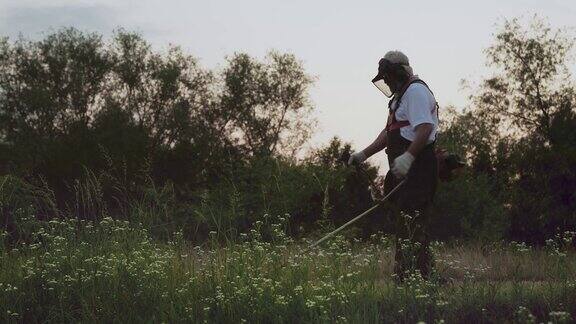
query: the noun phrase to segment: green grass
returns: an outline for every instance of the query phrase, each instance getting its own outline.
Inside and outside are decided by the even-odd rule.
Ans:
[[[107,218],[97,224],[73,220],[30,223],[28,240],[10,244],[4,234],[0,252],[0,321],[5,322],[245,322],[257,323],[330,322],[374,323],[379,322],[465,322],[478,323],[547,321],[570,322],[576,312],[576,264],[574,252],[557,246],[535,251],[520,245],[505,245],[453,247],[436,244],[437,272],[432,280],[425,281],[415,274],[402,285],[394,284],[392,278],[392,246],[388,237],[375,237],[369,242],[354,242],[338,237],[318,249],[307,251],[308,242],[295,242],[283,234],[283,218],[274,219],[269,225],[258,222],[252,232],[242,235],[243,241],[223,245],[215,239],[201,246],[192,246],[177,232],[168,243],[153,240],[146,230],[134,224]]]

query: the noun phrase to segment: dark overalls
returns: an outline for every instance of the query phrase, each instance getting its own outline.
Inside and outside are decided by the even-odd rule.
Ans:
[[[419,270],[423,277],[427,278],[430,274],[433,264],[433,260],[429,246],[430,242],[427,228],[430,221],[430,208],[438,182],[438,169],[433,142],[425,146],[415,159],[406,177],[406,181],[389,199],[394,224],[396,232],[396,240],[395,263],[394,271],[398,280],[403,281],[407,270]],[[395,159],[406,151],[412,142],[402,137],[399,129],[408,125],[407,121],[396,121],[395,112],[399,106],[403,90],[398,97],[394,105],[389,105],[391,117],[387,126],[387,147],[386,152],[388,156],[389,165],[392,166]],[[397,186],[402,180],[396,178],[392,172],[388,171],[385,178],[385,192],[387,193]],[[411,83],[424,81],[418,80],[412,80],[405,86],[404,91]]]

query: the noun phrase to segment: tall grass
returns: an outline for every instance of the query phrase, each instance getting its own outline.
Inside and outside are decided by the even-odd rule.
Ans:
[[[157,188],[152,182],[143,190],[134,190],[123,182],[106,174],[95,175],[87,170],[86,177],[72,184],[74,199],[63,212],[58,209],[53,193],[45,186],[34,186],[10,176],[0,178],[0,210],[3,214],[0,232],[0,321],[5,322],[256,322],[342,322],[365,323],[388,322],[472,322],[476,323],[548,321],[570,322],[576,312],[576,255],[571,244],[575,233],[567,232],[548,241],[545,248],[534,249],[520,243],[493,243],[489,245],[446,245],[435,242],[436,270],[431,280],[425,281],[416,273],[411,273],[403,284],[395,284],[392,273],[393,253],[392,238],[377,234],[362,242],[339,236],[318,249],[308,250],[310,242],[305,239],[294,239],[290,215],[275,212],[295,203],[289,199],[274,201],[276,197],[294,188],[286,179],[279,177],[261,188],[267,214],[255,215],[244,192],[231,183],[224,192],[204,191],[194,204],[177,204],[175,188],[169,184]],[[324,194],[319,211],[320,228],[326,230],[333,225],[327,215],[331,209],[327,179],[311,179]],[[114,207],[104,197],[105,190],[111,190],[116,198]]]

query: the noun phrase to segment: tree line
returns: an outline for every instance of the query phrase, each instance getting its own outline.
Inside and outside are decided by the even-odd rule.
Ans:
[[[174,46],[163,52],[154,51],[141,35],[119,29],[108,42],[100,35],[69,28],[53,33],[38,41],[0,39],[0,171],[3,175],[1,215],[3,227],[15,227],[18,210],[31,207],[40,219],[65,215],[93,219],[106,215],[140,219],[145,210],[152,226],[175,222],[177,226],[185,226],[189,236],[205,236],[214,229],[233,237],[267,214],[291,214],[291,232],[296,236],[322,223],[340,223],[373,204],[366,188],[375,181],[378,169],[366,163],[357,169],[344,166],[341,157],[353,149],[337,137],[321,148],[306,153],[302,159],[295,159],[315,127],[308,90],[314,80],[294,55],[272,51],[262,60],[238,52],[227,58],[224,68],[213,70],[202,68],[197,59]],[[464,156],[470,167],[458,179],[441,185],[436,205],[436,235],[441,238],[497,239],[504,238],[540,243],[560,232],[576,229],[576,88],[568,69],[574,40],[567,31],[551,29],[545,22],[535,17],[527,27],[516,19],[506,21],[495,34],[493,44],[485,53],[495,72],[476,87],[465,110],[442,107],[440,145]],[[384,210],[359,224],[363,234],[370,234],[376,221],[385,232],[389,226]],[[50,198],[51,208],[40,202],[38,191]]]

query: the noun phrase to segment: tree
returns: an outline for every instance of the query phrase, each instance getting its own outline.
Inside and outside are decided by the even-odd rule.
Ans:
[[[576,88],[567,68],[574,40],[564,29],[555,30],[536,16],[525,28],[518,19],[506,20],[495,36],[495,43],[486,52],[490,64],[497,69],[495,75],[484,80],[476,94],[471,97],[473,106],[461,114],[457,114],[446,133],[464,149],[478,175],[492,175],[493,193],[504,201],[511,224],[508,233],[509,238],[539,243],[561,231],[576,228],[576,215],[572,212],[576,206],[576,155],[574,150],[576,121],[574,117],[576,110]]]
[[[0,98],[0,130],[5,141],[11,144],[13,154],[22,157],[21,162],[27,162],[34,166],[51,155],[54,148],[54,141],[61,137],[84,132],[92,121],[104,83],[106,74],[110,71],[111,66],[108,54],[102,47],[101,37],[95,34],[83,34],[74,29],[65,29],[51,35],[40,41],[33,42],[20,39],[11,47],[5,40],[2,46],[0,77],[0,87],[2,94]]]
[[[271,156],[278,153],[293,155],[309,137],[314,121],[308,117],[313,107],[309,103],[307,92],[312,80],[305,72],[302,64],[292,55],[271,51],[264,62],[259,62],[245,54],[236,54],[228,60],[228,65],[223,73],[222,113],[225,117],[221,126],[224,132],[235,139],[253,156]]]
[[[567,68],[567,61],[574,44],[574,37],[569,37],[565,29],[554,30],[540,18],[534,17],[527,28],[522,27],[518,19],[507,20],[495,37],[495,43],[486,51],[490,64],[500,69],[502,73],[493,78],[487,79],[484,83],[483,92],[476,98],[480,109],[486,109],[490,114],[503,117],[502,121],[511,123],[521,135],[537,133],[546,141],[550,141],[550,128],[552,119],[555,114],[564,109],[574,109],[574,106],[566,103],[573,102],[573,91],[574,85]]]
[[[169,181],[175,184],[176,191],[188,193],[204,189],[233,176],[239,165],[248,164],[258,159],[274,159],[280,155],[291,156],[308,139],[313,120],[308,117],[312,108],[308,99],[308,88],[312,80],[305,72],[301,63],[293,55],[271,52],[262,63],[246,54],[234,54],[223,70],[209,71],[200,66],[197,59],[174,46],[163,52],[156,52],[141,35],[119,29],[110,41],[105,42],[100,35],[68,28],[57,31],[38,41],[0,39],[0,170],[44,180],[55,190],[58,197],[72,196],[70,184],[90,170],[96,174],[116,172],[132,187],[146,186],[150,178],[160,185]]]

